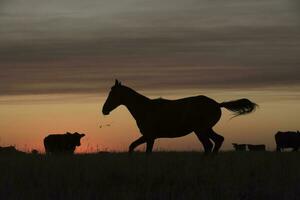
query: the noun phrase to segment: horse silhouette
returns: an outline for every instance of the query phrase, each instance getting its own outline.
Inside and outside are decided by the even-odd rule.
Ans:
[[[198,138],[203,145],[205,153],[214,152],[218,152],[224,140],[224,137],[216,133],[212,128],[219,120],[221,116],[221,108],[223,107],[234,112],[236,116],[250,113],[256,109],[256,104],[247,99],[241,99],[227,102],[219,103],[212,99],[202,95],[173,100],[161,99],[150,99],[147,97],[142,95],[130,88],[123,85],[117,79],[114,86],[112,87],[107,99],[103,106],[102,111],[103,115],[107,115],[113,110],[121,105],[125,105],[136,121],[138,127],[142,135],[142,136],[132,143],[129,147],[129,152],[131,152],[139,145],[145,143],[147,144],[146,151],[147,153],[152,152],[155,139],[160,138],[172,138],[184,136],[192,132],[195,132]]]

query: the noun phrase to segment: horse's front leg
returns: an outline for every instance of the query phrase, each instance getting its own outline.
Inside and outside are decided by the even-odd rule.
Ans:
[[[152,152],[153,147],[154,143],[154,139],[148,139],[147,142],[146,153],[148,154]]]
[[[137,146],[146,142],[146,140],[144,136],[140,137],[140,138],[136,140],[132,143],[131,144],[129,147],[129,153],[132,153],[133,151]]]

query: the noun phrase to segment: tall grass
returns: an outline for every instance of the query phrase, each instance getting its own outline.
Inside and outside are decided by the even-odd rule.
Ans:
[[[0,155],[0,199],[111,199],[174,199],[178,200],[189,199],[300,199],[300,153],[248,152],[225,152],[212,156],[207,156],[197,152],[158,152],[148,156],[142,153],[136,153],[130,156],[126,153],[108,153],[65,156],[52,156],[23,154],[17,155]]]

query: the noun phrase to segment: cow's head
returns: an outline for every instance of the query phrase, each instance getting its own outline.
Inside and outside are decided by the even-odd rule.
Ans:
[[[85,134],[81,134],[77,132],[76,132],[72,134],[66,134],[69,135],[69,136],[71,140],[72,141],[70,141],[72,145],[76,146],[80,146],[81,145],[80,140],[81,138],[85,136]]]

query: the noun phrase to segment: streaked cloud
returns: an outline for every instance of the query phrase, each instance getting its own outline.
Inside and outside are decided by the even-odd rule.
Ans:
[[[292,0],[278,0],[244,1],[236,0],[222,1],[194,0],[180,1],[142,1],[132,0],[126,1],[90,0],[86,1],[72,0],[13,0],[1,2],[0,17],[0,52],[0,95],[21,94],[80,93],[93,93],[105,90],[114,78],[118,78],[136,87],[146,89],[163,89],[174,88],[183,89],[205,87],[219,88],[242,87],[264,87],[300,84],[300,56],[300,28],[297,2]]]

